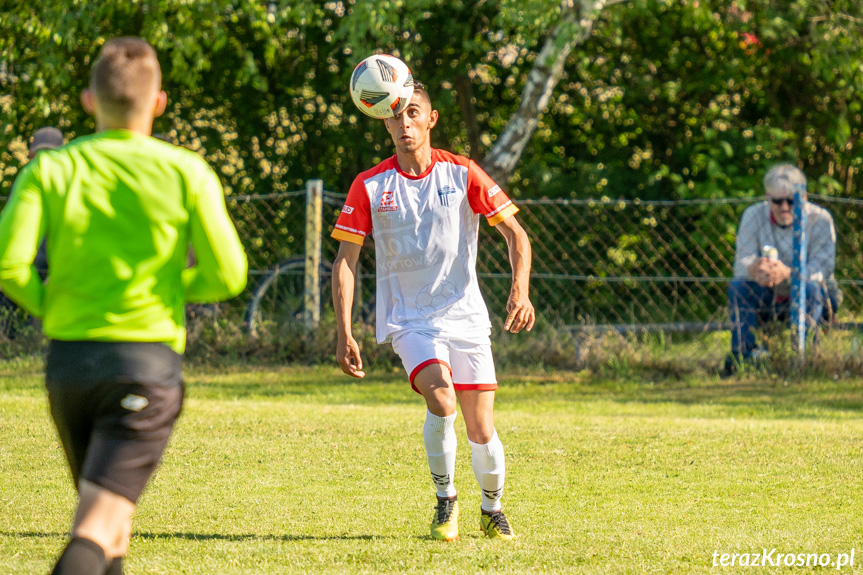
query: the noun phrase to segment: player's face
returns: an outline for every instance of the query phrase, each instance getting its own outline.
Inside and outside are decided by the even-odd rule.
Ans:
[[[385,119],[385,125],[392,138],[398,152],[407,153],[412,153],[428,144],[430,131],[436,123],[438,116],[437,110],[432,110],[429,102],[424,98],[415,98],[402,113],[395,117]]]

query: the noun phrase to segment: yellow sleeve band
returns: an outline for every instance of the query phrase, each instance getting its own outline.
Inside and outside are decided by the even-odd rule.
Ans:
[[[364,236],[357,234],[355,234],[338,229],[334,229],[332,233],[331,232],[331,237],[337,240],[342,241],[347,241],[354,244],[363,245],[364,241]]]
[[[487,219],[490,226],[494,226],[518,212],[520,209],[513,204],[511,204],[493,216]]]

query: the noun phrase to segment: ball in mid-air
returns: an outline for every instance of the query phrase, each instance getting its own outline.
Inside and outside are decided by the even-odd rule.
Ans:
[[[382,119],[397,116],[406,108],[413,94],[414,82],[411,72],[405,63],[396,57],[384,54],[369,56],[357,65],[351,77],[350,86],[351,97],[358,108],[365,114],[373,118]]]

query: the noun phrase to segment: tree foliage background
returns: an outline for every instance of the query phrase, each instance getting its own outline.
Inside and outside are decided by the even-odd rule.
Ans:
[[[405,0],[300,2],[127,0],[30,2],[5,0],[0,15],[0,171],[0,195],[8,194],[31,132],[42,125],[58,125],[71,137],[91,132],[94,126],[77,103],[92,61],[107,38],[139,34],[158,48],[171,105],[155,129],[200,152],[219,169],[231,194],[266,193],[299,188],[306,178],[322,177],[328,190],[345,191],[356,173],[393,152],[383,126],[355,111],[345,88],[354,65],[373,51],[385,51],[401,56],[428,86],[443,119],[433,143],[481,159],[517,108],[524,82],[544,38],[570,4],[553,0]],[[860,127],[863,86],[863,4],[852,0],[738,1],[650,0],[617,4],[602,11],[588,39],[572,51],[549,106],[508,187],[516,196],[682,198],[758,195],[764,167],[781,159],[798,163],[817,184],[818,193],[853,195],[861,150]]]
[[[346,192],[356,174],[394,153],[383,123],[364,116],[352,106],[347,87],[354,65],[374,51],[401,56],[428,87],[442,118],[433,134],[433,144],[482,161],[506,139],[500,137],[518,114],[533,71],[554,72],[539,56],[544,47],[568,56],[533,134],[505,188],[516,198],[598,198],[650,200],[757,197],[763,194],[761,180],[768,166],[786,160],[804,168],[814,193],[855,198],[861,165],[861,102],[863,91],[863,3],[856,0],[409,0],[273,0],[54,0],[47,2],[0,0],[0,200],[9,193],[35,128],[57,125],[71,138],[93,132],[94,124],[78,103],[93,61],[106,39],[128,34],[149,40],[159,53],[170,108],[153,128],[203,155],[219,171],[229,195],[268,194],[301,189],[306,179],[321,178],[327,191]],[[613,226],[600,208],[568,214],[550,209],[522,213],[537,250],[533,293],[555,319],[568,323],[594,321],[714,320],[726,304],[722,280],[670,296],[666,284],[558,281],[555,277],[626,278],[646,276],[730,276],[735,231],[743,204],[698,206],[679,222],[668,211],[656,216],[620,206]],[[234,215],[257,271],[303,251],[302,207],[282,196],[254,204],[236,201]],[[839,227],[839,279],[858,280],[863,269],[858,210],[850,210]],[[480,263],[500,278],[483,285],[489,302],[505,302],[509,287],[504,251]],[[863,291],[848,288],[843,310],[855,315],[863,306]],[[621,302],[643,302],[643,313],[625,315]],[[657,240],[657,221],[676,232]],[[495,233],[482,242],[500,250]],[[338,210],[334,207],[324,213],[330,226]],[[334,246],[325,243],[325,257],[332,259]]]

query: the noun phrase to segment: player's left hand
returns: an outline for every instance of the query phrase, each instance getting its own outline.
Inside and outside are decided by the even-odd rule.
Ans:
[[[517,333],[523,329],[527,331],[531,331],[535,322],[535,311],[533,306],[528,297],[511,294],[508,299],[506,308],[508,313],[503,329],[512,333]]]
[[[362,371],[363,365],[359,345],[351,335],[338,338],[336,357],[342,369],[347,375],[358,378],[363,378],[366,374]]]

